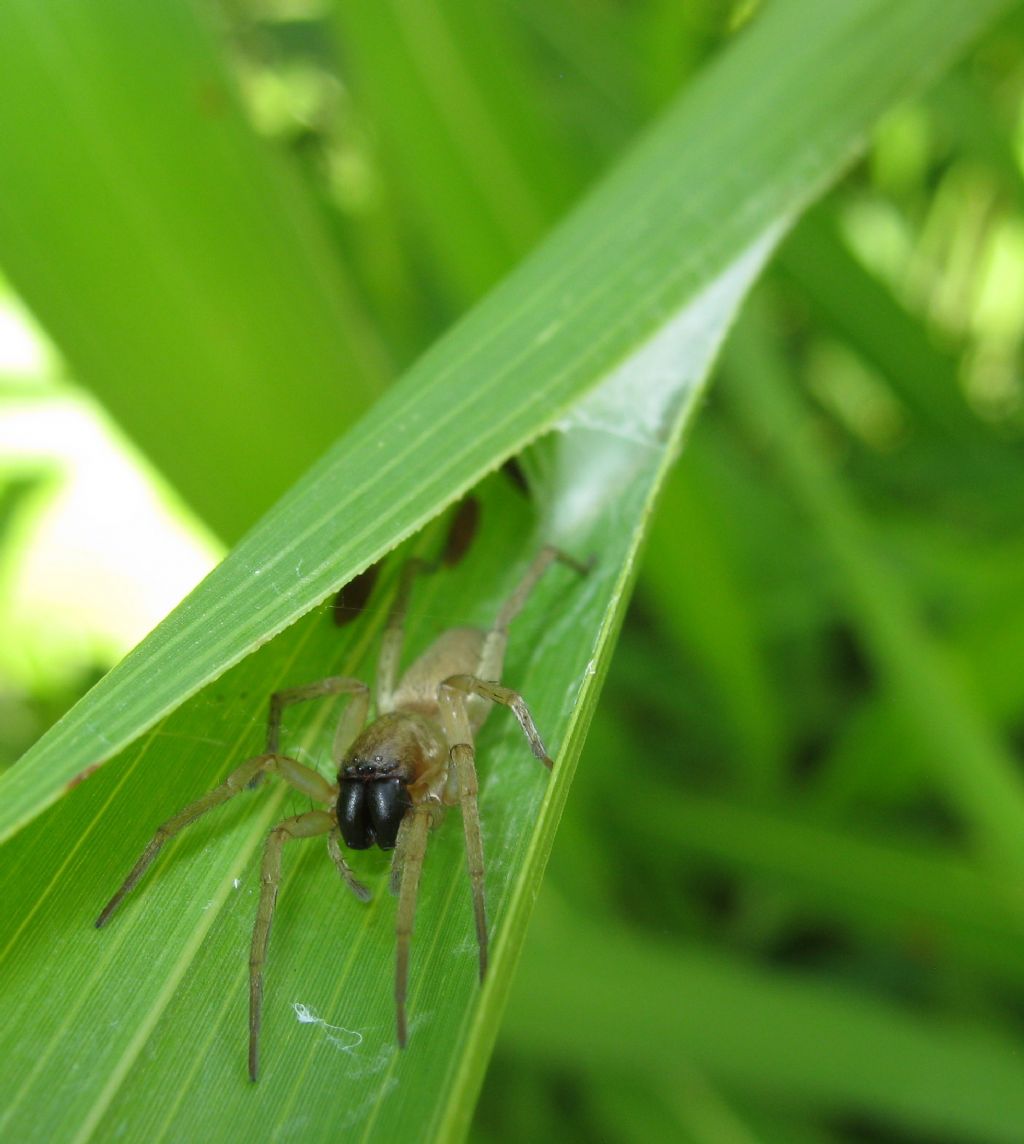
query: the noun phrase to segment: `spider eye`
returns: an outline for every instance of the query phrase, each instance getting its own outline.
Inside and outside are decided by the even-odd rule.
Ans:
[[[399,778],[381,779],[367,785],[366,798],[366,810],[378,845],[385,850],[393,849],[396,843],[398,830],[405,813],[412,805],[405,784]]]
[[[337,817],[342,836],[347,847],[358,850],[370,848],[374,842],[374,834],[367,814],[366,797],[366,784],[359,780],[342,780],[337,806]]]

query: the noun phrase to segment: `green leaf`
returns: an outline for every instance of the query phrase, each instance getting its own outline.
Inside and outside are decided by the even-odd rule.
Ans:
[[[11,935],[0,950],[6,1013],[0,1044],[9,1096],[2,1128],[7,1135],[193,1137],[360,1134],[360,1139],[457,1138],[464,1132],[505,999],[526,922],[607,661],[651,504],[726,328],[773,245],[804,204],[849,159],[876,113],[950,56],[1001,5],[864,2],[840,6],[794,3],[773,6],[668,113],[635,151],[542,248],[418,364],[249,534],[215,573],[11,772],[0,785],[0,827],[6,837],[3,896]],[[262,745],[266,696],[275,689],[338,672],[369,675],[387,584],[362,621],[339,635],[315,607],[343,582],[411,535],[507,457],[535,440],[527,461],[536,501],[528,506],[496,476],[483,492],[488,525],[464,567],[428,581],[417,595],[412,650],[451,624],[486,622],[543,539],[597,559],[584,581],[554,569],[516,627],[504,678],[526,695],[559,760],[549,783],[531,762],[516,728],[495,714],[479,740],[494,958],[482,992],[473,981],[474,950],[459,830],[451,822],[432,839],[413,950],[412,1043],[404,1054],[393,1045],[393,914],[379,854],[358,863],[376,892],[369,908],[346,898],[320,846],[290,847],[268,969],[263,1078],[255,1091],[244,1082],[246,956],[260,840],[274,821],[303,807],[281,787],[245,794],[177,839],[107,930],[95,933],[89,923],[158,824]],[[287,749],[314,762],[327,757],[333,711],[325,703],[288,718]]]
[[[242,532],[371,401],[389,371],[385,355],[358,304],[316,211],[293,174],[246,123],[220,46],[202,6],[162,0],[137,5],[111,0],[82,4],[13,0],[0,6],[0,265],[60,348],[79,381],[91,388],[178,491],[220,535],[231,542]]]

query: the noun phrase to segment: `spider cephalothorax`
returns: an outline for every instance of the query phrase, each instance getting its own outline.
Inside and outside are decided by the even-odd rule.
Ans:
[[[253,935],[250,962],[249,1077],[256,1080],[263,993],[263,967],[281,875],[281,855],[286,841],[326,834],[330,854],[343,880],[361,901],[371,896],[340,853],[339,838],[353,851],[374,846],[393,851],[391,889],[398,895],[395,993],[398,1043],[404,1046],[407,1036],[405,1006],[410,940],[419,882],[429,832],[442,818],[445,806],[459,805],[462,815],[482,978],[487,965],[488,936],[484,900],[483,853],[478,806],[474,737],[494,702],[513,711],[535,754],[549,769],[551,765],[523,697],[497,683],[503,665],[508,628],[546,568],[557,559],[582,572],[586,569],[553,547],[541,550],[487,632],[461,627],[445,631],[400,677],[398,672],[407,604],[414,576],[427,567],[418,559],[407,563],[383,638],[376,682],[377,718],[368,724],[370,688],[359,680],[336,676],[272,695],[265,752],[237,766],[220,786],[161,825],[131,872],[96,920],[102,927],[169,838],[207,811],[257,783],[264,773],[275,773],[302,794],[330,809],[311,810],[284,820],[269,833],[261,867],[259,904]],[[333,749],[338,778],[335,784],[280,750],[282,711],[289,704],[320,697],[348,695],[351,699],[340,719]]]

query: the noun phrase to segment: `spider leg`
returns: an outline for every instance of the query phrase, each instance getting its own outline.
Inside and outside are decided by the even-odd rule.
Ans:
[[[406,1002],[410,944],[420,879],[429,831],[434,812],[430,803],[422,802],[407,813],[400,826],[392,872],[393,884],[397,879],[399,892],[396,922],[396,967],[395,990],[397,1038],[400,1047],[405,1048],[407,1040]]]
[[[408,790],[414,806],[424,803],[429,803],[431,812],[429,826],[436,827],[444,816],[444,792],[449,770],[449,763],[446,758],[443,764],[434,766],[419,776],[418,780]],[[407,828],[404,832],[400,826],[392,859],[389,882],[389,891],[394,897],[400,894],[402,873],[411,836]]]
[[[484,679],[497,679],[501,676],[510,625],[522,609],[531,593],[547,569],[556,561],[566,565],[584,576],[589,570],[589,565],[584,564],[557,548],[549,545],[541,549],[525,572],[519,583],[505,602],[491,627],[486,634],[477,674]]]
[[[464,829],[467,863],[473,901],[475,925],[479,952],[479,978],[483,981],[488,965],[488,931],[486,911],[484,880],[484,859],[478,801],[478,786],[473,747],[469,744],[460,743],[451,748],[451,761],[455,768]]]
[[[546,752],[526,703],[519,694],[507,688],[468,676],[454,676],[445,681],[439,689],[439,705],[442,723],[447,740],[451,744],[450,759],[455,771],[456,788],[462,813],[468,870],[470,880],[479,953],[479,974],[482,982],[487,969],[489,944],[484,885],[484,860],[478,800],[478,784],[470,716],[466,707],[466,696],[475,694],[510,707],[519,721],[535,755],[550,769],[553,764]]]
[[[328,850],[331,858],[335,864],[343,881],[359,900],[367,902],[371,899],[371,894],[368,888],[357,879],[353,871],[344,858],[339,844],[340,830],[334,829],[328,837]]]
[[[484,882],[484,859],[478,801],[478,786],[470,718],[466,708],[465,695],[448,686],[450,680],[439,687],[439,705],[442,724],[447,741],[452,745],[450,749],[450,762],[455,771],[456,789],[462,815],[468,872],[470,881],[479,954],[479,977],[483,981],[488,963],[488,934]]]
[[[401,654],[404,640],[406,616],[413,583],[418,575],[434,571],[437,565],[418,557],[413,557],[406,562],[401,573],[398,589],[389,614],[382,640],[377,666],[376,689],[378,714],[393,710],[393,697],[397,684]]]
[[[377,714],[387,713],[394,709],[395,692],[398,685],[400,660],[404,641],[406,616],[413,585],[417,576],[435,572],[439,566],[453,567],[460,563],[477,530],[479,507],[474,498],[468,497],[459,507],[449,525],[448,533],[438,561],[415,557],[410,558],[402,569],[397,592],[391,607],[382,640],[378,661],[376,681]]]
[[[354,697],[339,721],[332,752],[335,762],[339,761],[345,750],[365,723],[369,705],[369,689],[364,682],[348,677],[330,677],[302,686],[275,692],[270,699],[266,747],[266,754],[275,754],[279,753],[280,726],[284,707],[295,703],[326,696],[349,694]]]
[[[448,678],[441,684],[440,692],[442,720],[448,733],[448,723],[444,721],[452,716],[447,714],[455,708],[456,700],[454,693],[462,693],[467,696],[476,695],[508,707],[516,717],[530,745],[533,754],[550,770],[554,764],[547,753],[526,702],[519,693],[499,684],[468,675],[456,675]],[[472,741],[459,729],[457,737],[448,739],[453,744]]]
[[[318,801],[330,803],[335,799],[335,788],[313,770],[290,758],[272,754],[265,754],[248,759],[228,775],[225,781],[198,800],[190,804],[160,826],[123,883],[101,912],[95,923],[97,928],[104,926],[125,896],[133,889],[168,840],[210,810],[238,794],[266,772],[276,773],[294,787]]]
[[[261,869],[261,895],[253,934],[250,959],[250,1017],[249,1074],[252,1081],[257,1079],[263,984],[263,968],[281,875],[281,855],[285,842],[331,832],[336,828],[336,820],[329,811],[311,811],[285,820],[271,831],[266,842]]]
[[[389,891],[392,896],[398,896],[400,892],[403,874],[410,837],[410,829],[406,826],[406,822],[411,820],[412,815],[407,815],[400,825],[392,858],[389,880]]]

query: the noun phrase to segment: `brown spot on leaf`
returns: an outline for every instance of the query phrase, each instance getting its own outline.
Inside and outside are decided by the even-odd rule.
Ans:
[[[101,763],[94,763],[89,765],[70,779],[66,785],[65,790],[70,791],[93,775],[96,771],[100,769]]]

